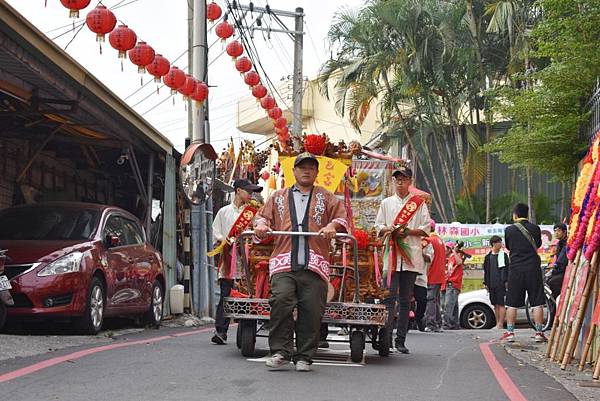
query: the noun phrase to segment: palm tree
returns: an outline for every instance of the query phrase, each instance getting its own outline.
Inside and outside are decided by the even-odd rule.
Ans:
[[[339,12],[329,32],[330,43],[337,48],[337,58],[328,61],[323,67],[320,75],[321,91],[327,97],[335,100],[338,113],[348,115],[355,127],[359,128],[374,100],[379,99],[380,112],[384,125],[389,129],[398,129],[414,155],[417,148],[415,139],[420,133],[415,127],[415,120],[422,110],[417,110],[416,102],[424,96],[434,97],[431,91],[442,86],[438,82],[443,75],[442,66],[445,47],[444,38],[437,24],[442,13],[437,10],[439,4],[433,0],[424,2],[416,0],[394,1],[374,1],[358,13],[347,11]],[[430,183],[427,174],[422,175],[427,187],[437,201],[442,200],[433,166],[428,162],[432,159],[425,155],[434,183]],[[445,173],[449,187],[449,198],[453,200],[455,187],[450,175]],[[418,165],[423,155],[416,154],[413,160]],[[454,219],[454,206],[452,201],[451,210]]]
[[[526,76],[532,69],[530,62],[530,50],[531,50],[529,34],[533,26],[541,17],[541,12],[534,0],[499,0],[488,5],[485,13],[491,17],[486,31],[498,34],[506,34],[508,38],[510,53],[508,70],[511,75],[518,72],[524,72]],[[533,199],[533,190],[531,186],[531,169],[526,167],[525,172],[527,180],[527,197],[531,218],[535,223],[535,213]],[[525,84],[521,87],[526,91],[530,85],[525,76]]]

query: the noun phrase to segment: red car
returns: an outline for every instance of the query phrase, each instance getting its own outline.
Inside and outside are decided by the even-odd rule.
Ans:
[[[8,249],[5,272],[11,282],[14,305],[8,309],[8,316],[33,316],[41,318],[74,318],[81,332],[93,334],[100,331],[105,316],[144,315],[150,325],[159,326],[162,319],[165,288],[165,279],[160,253],[148,243],[142,226],[136,217],[120,208],[94,204],[61,202],[19,206],[0,210],[0,249]]]

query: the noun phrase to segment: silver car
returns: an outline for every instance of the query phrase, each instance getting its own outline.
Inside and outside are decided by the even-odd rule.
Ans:
[[[468,329],[489,329],[495,326],[496,322],[494,308],[490,302],[488,293],[486,289],[482,289],[459,294],[458,302],[459,306],[459,316],[461,327]],[[516,324],[528,323],[528,319],[525,307],[518,309]]]

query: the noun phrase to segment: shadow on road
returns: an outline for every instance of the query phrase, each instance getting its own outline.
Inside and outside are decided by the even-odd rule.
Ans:
[[[67,320],[61,321],[39,320],[16,318],[11,318],[0,332],[2,334],[40,336],[54,335],[67,336],[80,336],[81,332],[78,332],[74,323]],[[105,335],[110,336],[111,332],[121,331],[131,329],[142,329],[145,327],[135,319],[129,318],[107,318],[104,322],[102,330],[98,335]]]

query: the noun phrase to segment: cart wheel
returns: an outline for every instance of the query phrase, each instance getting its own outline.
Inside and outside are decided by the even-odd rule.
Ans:
[[[241,350],[242,344],[242,324],[241,320],[238,324],[236,332],[236,344],[237,348]]]
[[[242,355],[246,357],[250,357],[254,355],[256,338],[256,320],[244,320],[240,322],[241,332],[241,351]]]
[[[363,357],[363,353],[365,346],[365,333],[359,330],[357,330],[352,332],[350,340],[351,358],[352,362],[358,363],[362,361]]]
[[[383,327],[379,329],[378,339],[379,337],[378,348],[378,352],[380,356],[385,357],[389,355],[390,351],[390,339],[389,330],[387,327]]]

